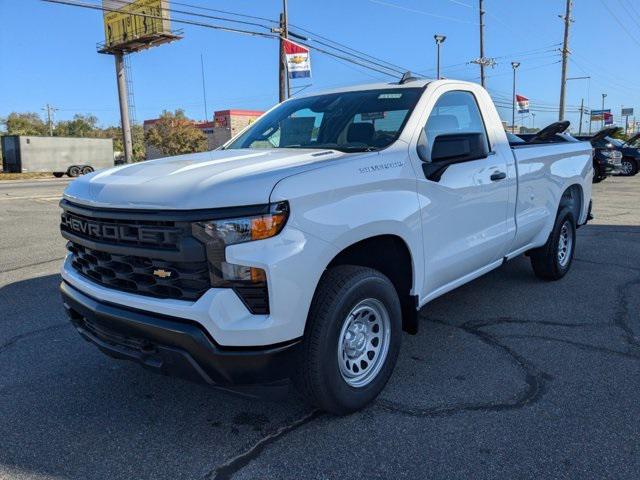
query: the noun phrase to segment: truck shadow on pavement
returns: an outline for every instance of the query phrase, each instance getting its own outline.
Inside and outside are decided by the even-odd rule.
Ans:
[[[329,429],[332,423],[341,424],[342,433],[335,435],[335,450],[342,447],[345,420],[320,414],[303,405],[295,394],[278,402],[237,397],[203,386],[151,374],[135,364],[109,359],[79,337],[65,317],[58,292],[59,275],[51,275],[12,283],[0,288],[0,409],[3,419],[0,423],[0,472],[7,476],[31,473],[72,478],[230,478],[249,465],[256,468],[272,443],[283,442],[290,433],[315,423]],[[495,412],[523,409],[544,401],[557,376],[564,375],[556,348],[574,349],[588,355],[601,355],[620,362],[640,361],[640,344],[638,318],[640,299],[640,227],[590,226],[580,230],[573,270],[561,282],[542,282],[534,277],[526,257],[517,258],[499,269],[430,303],[421,313],[420,332],[415,336],[404,335],[400,358],[393,376],[380,398],[364,411],[354,415],[376,428],[371,416],[385,413],[410,418],[448,417],[469,412]],[[332,458],[332,451],[317,452],[312,454]],[[626,252],[622,255],[608,255],[608,251]]]

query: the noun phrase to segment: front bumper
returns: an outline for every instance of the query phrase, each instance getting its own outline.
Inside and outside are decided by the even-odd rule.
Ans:
[[[221,387],[264,386],[279,386],[288,383],[300,343],[299,339],[280,344],[256,348],[240,347],[220,347],[199,324],[159,314],[126,308],[98,301],[81,293],[66,282],[61,282],[61,292],[65,308],[72,322],[82,337],[98,346],[100,350],[112,357],[134,361],[155,372]]]

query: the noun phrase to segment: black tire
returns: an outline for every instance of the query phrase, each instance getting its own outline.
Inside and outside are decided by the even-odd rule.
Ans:
[[[53,172],[53,176],[56,178],[61,178],[64,174],[64,172]]]
[[[623,171],[621,174],[623,176],[635,176],[638,172],[638,164],[634,158],[627,157],[623,157],[622,161],[622,165]]]
[[[76,165],[69,167],[68,171],[67,169],[67,174],[68,176],[73,178],[78,177],[81,173],[81,168],[78,166],[74,166]]]
[[[84,175],[91,173],[94,171],[93,167],[89,166],[83,166],[81,169],[81,174]]]
[[[561,208],[558,214],[552,231],[545,245],[530,252],[531,263],[535,274],[542,279],[552,281],[561,279],[569,270],[572,263],[575,250],[576,240],[576,221],[572,209],[566,206]],[[565,242],[570,242],[568,245],[565,243],[566,253],[563,257],[560,252],[561,244],[561,235],[566,238]],[[567,229],[565,237],[565,225]]]
[[[318,286],[309,312],[308,323],[297,369],[293,379],[296,386],[307,402],[323,410],[339,415],[343,415],[359,410],[375,399],[385,386],[394,368],[400,347],[402,327],[401,305],[396,290],[388,278],[379,272],[370,268],[346,265],[332,268],[325,272]],[[375,305],[383,306],[387,314],[389,337],[385,356],[358,357],[355,362],[365,361],[361,376],[369,366],[370,380],[359,387],[349,384],[341,371],[339,356],[341,351],[344,363],[342,367],[349,364],[345,353],[339,346],[339,340],[346,327],[359,318],[363,324],[369,325],[373,316],[365,311],[359,316],[350,314],[357,308],[367,308],[360,305],[373,300]],[[369,343],[379,345],[365,336],[366,340],[361,344],[368,348]],[[372,363],[367,366],[366,357]],[[364,352],[368,355],[373,352]]]

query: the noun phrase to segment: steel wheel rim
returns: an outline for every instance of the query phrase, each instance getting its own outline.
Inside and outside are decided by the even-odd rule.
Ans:
[[[571,234],[571,226],[569,221],[565,221],[562,226],[560,232],[558,243],[557,257],[559,262],[560,266],[564,267],[568,264],[571,254],[573,243],[573,238]]]
[[[625,161],[623,161],[621,167],[622,173],[625,175],[630,175],[632,171],[633,168],[631,162]]]
[[[385,362],[388,353],[390,341],[390,320],[388,312],[384,305],[379,300],[368,298],[358,303],[350,312],[345,319],[338,337],[337,356],[340,373],[344,381],[349,385],[356,388],[361,388],[367,385],[376,378]]]

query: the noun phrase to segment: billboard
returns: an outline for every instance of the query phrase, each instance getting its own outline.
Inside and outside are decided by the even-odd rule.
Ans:
[[[286,39],[282,39],[286,61],[288,76],[289,79],[310,77],[311,75],[310,56],[308,48]]]
[[[101,50],[107,53],[118,50],[127,51],[136,51],[160,43],[179,38],[171,32],[168,0],[103,0],[102,4],[104,11],[103,17],[105,37],[105,43]]]
[[[610,108],[605,110],[591,110],[591,116],[590,118],[591,122],[601,121],[604,119],[605,121],[607,116],[612,117]]]
[[[634,109],[632,108],[622,108],[621,112],[621,116],[633,116],[634,114]]]

